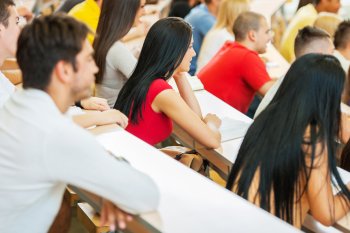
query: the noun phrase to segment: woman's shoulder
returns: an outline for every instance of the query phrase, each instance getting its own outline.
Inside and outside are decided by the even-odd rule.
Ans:
[[[157,78],[159,79],[155,79],[151,84],[150,87],[150,91],[160,91],[166,89],[172,89],[171,85],[168,82],[161,78]]]

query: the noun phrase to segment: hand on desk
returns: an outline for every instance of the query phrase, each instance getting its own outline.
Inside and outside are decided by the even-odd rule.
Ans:
[[[106,200],[103,200],[101,212],[101,224],[102,226],[107,225],[109,226],[111,231],[115,231],[117,229],[116,225],[117,223],[118,229],[125,229],[126,227],[127,222],[133,221],[132,220],[132,215],[129,214],[123,211],[111,202]]]
[[[110,108],[108,104],[106,99],[101,98],[97,97],[91,97],[80,101],[82,107],[86,110],[95,110],[102,111],[109,110]]]
[[[115,123],[122,127],[122,128],[126,128],[126,127],[128,124],[128,119],[124,114],[117,110],[113,109],[109,109],[100,113],[100,120],[98,125],[102,125],[115,124]]]
[[[204,121],[212,130],[212,127],[210,126],[215,126],[216,129],[219,129],[221,125],[221,120],[218,116],[214,114],[209,113],[205,116]]]

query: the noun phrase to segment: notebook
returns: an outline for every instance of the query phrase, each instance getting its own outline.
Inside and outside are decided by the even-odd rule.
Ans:
[[[220,130],[221,134],[221,142],[223,142],[235,139],[244,137],[250,125],[250,123],[248,123],[238,120],[233,119],[228,117],[225,117],[221,119],[222,123],[219,130]]]

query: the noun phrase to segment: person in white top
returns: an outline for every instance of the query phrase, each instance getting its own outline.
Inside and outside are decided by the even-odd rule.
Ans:
[[[306,26],[298,32],[296,39],[295,38],[294,50],[296,58],[298,58],[306,54],[313,53],[332,54],[334,50],[334,46],[328,33],[322,30],[315,27]],[[284,77],[279,78],[274,84],[268,91],[262,100],[257,109],[254,116],[254,119],[257,118],[260,113],[264,110],[274,97],[280,86],[283,81]]]
[[[132,214],[136,214],[156,210],[159,200],[159,191],[152,179],[144,174],[134,169],[127,163],[110,155],[99,145],[91,134],[76,125],[69,119],[62,114],[67,110],[72,102],[88,97],[91,91],[90,87],[94,80],[94,75],[98,70],[93,58],[93,49],[86,38],[89,30],[85,25],[67,16],[61,15],[53,15],[34,19],[32,23],[24,27],[18,40],[17,61],[23,73],[23,86],[24,90],[15,92],[0,110],[0,232],[18,232],[39,233],[47,232],[59,209],[64,191],[67,184],[76,186],[105,198],[104,207],[113,207],[113,211],[108,219],[116,219],[121,213],[117,207]],[[13,6],[8,7],[13,11]],[[113,226],[114,222],[108,222]]]
[[[339,60],[345,72],[348,74],[349,69],[350,65],[350,20],[346,20],[339,24],[334,36],[334,43],[336,50],[335,50],[333,55]]]
[[[102,125],[114,123],[117,123],[123,127],[126,127],[128,121],[126,116],[114,109],[110,109],[105,99],[94,97],[90,97],[80,101],[80,106],[87,110],[96,110],[85,114],[74,115],[72,118],[78,124],[83,127],[89,127],[95,125]],[[12,5],[12,1],[3,1],[3,7],[0,8],[0,66],[4,63],[5,59],[14,57],[16,52],[17,45],[17,41],[20,31],[18,14],[14,5],[7,10],[6,6]],[[16,87],[0,72],[0,108],[16,90]]]
[[[197,73],[209,62],[227,40],[234,41],[233,29],[233,25],[235,21],[239,14],[245,11],[249,11],[249,0],[222,0],[219,6],[219,8],[216,22],[212,29],[209,31],[205,37],[200,50],[197,65]]]

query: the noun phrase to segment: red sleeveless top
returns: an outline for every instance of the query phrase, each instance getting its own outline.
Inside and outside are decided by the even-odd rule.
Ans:
[[[129,125],[126,127],[126,131],[136,136],[142,140],[152,145],[154,145],[164,140],[169,137],[172,131],[172,120],[162,113],[158,113],[153,110],[151,106],[153,101],[158,94],[165,90],[173,88],[164,80],[162,79],[155,79],[152,83],[146,96],[145,106],[142,109],[142,119],[139,119],[138,124],[132,124],[129,116]]]

